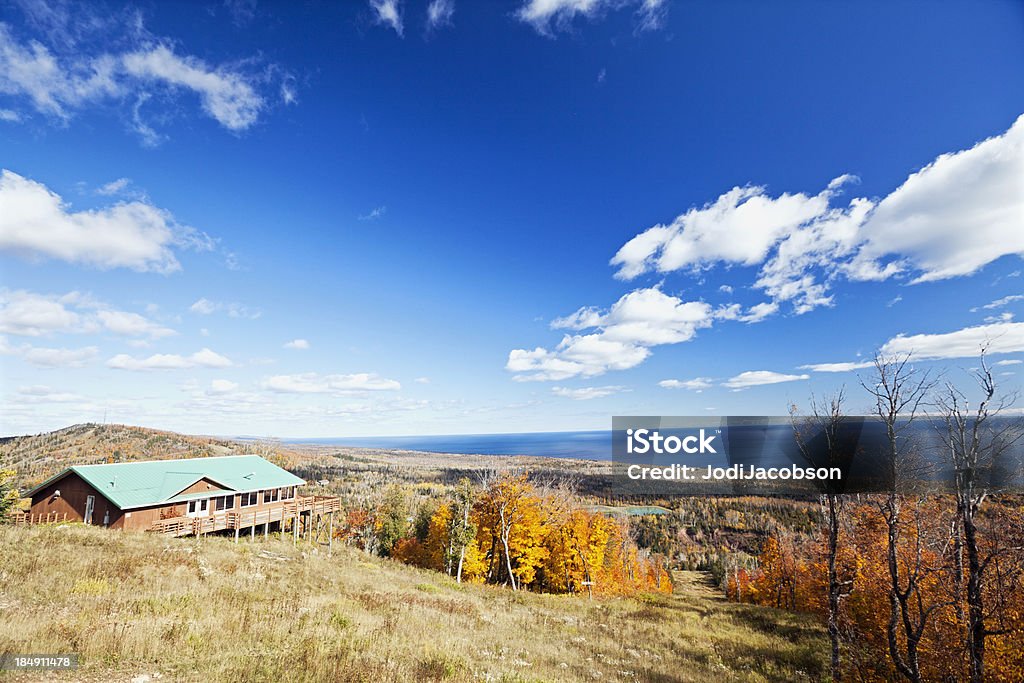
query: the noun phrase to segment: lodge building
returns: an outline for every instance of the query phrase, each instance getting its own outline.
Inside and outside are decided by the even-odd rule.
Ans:
[[[283,531],[288,522],[298,538],[300,529],[321,521],[328,515],[333,527],[333,513],[339,509],[339,500],[333,497],[301,495],[300,488],[307,482],[257,455],[231,456],[145,461],[73,466],[48,479],[30,491],[31,507],[25,514],[25,521],[74,521],[116,529],[152,531],[176,536],[234,530],[236,540],[243,530],[253,536],[259,530],[265,535],[271,530]]]

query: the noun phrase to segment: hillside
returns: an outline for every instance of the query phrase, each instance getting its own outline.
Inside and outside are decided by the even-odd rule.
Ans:
[[[0,467],[16,469],[21,485],[32,485],[70,465],[133,460],[198,457],[251,453],[280,458],[292,455],[274,443],[270,444],[252,441],[241,442],[210,437],[192,436],[146,428],[124,425],[106,425],[86,423],[36,435],[9,437],[0,440]]]
[[[223,538],[176,540],[67,525],[29,528],[0,527],[0,653],[78,652],[83,668],[67,676],[20,674],[10,680],[128,681],[141,676],[178,681],[578,681],[611,680],[656,683],[717,680],[758,681],[820,681],[826,666],[826,645],[821,629],[808,618],[759,607],[724,602],[683,572],[677,595],[589,601],[581,597],[519,593],[500,587],[458,585],[443,575],[376,558],[349,548],[336,548],[332,557],[282,539],[235,544]]]

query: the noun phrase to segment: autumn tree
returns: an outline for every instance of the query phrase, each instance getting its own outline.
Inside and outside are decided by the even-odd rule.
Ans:
[[[799,449],[805,460],[813,466],[840,467],[848,464],[853,455],[850,440],[845,438],[844,429],[846,422],[843,413],[844,389],[840,388],[832,397],[821,401],[811,396],[811,413],[806,416],[799,416],[795,405],[790,412]],[[840,602],[851,590],[852,581],[839,575],[838,558],[844,514],[845,497],[830,486],[820,497],[827,537],[826,552],[827,592],[827,628],[831,649],[831,674],[834,681],[841,680],[841,636],[839,624]],[[826,462],[816,462],[812,439],[823,440],[823,449]]]
[[[907,679],[916,683],[922,680],[919,656],[919,646],[929,619],[937,604],[923,606],[920,582],[924,568],[916,562],[908,566],[900,558],[906,486],[920,473],[920,465],[909,430],[933,384],[928,373],[912,366],[909,355],[888,357],[877,353],[873,362],[874,371],[871,377],[861,379],[861,384],[874,400],[874,412],[885,428],[885,444],[882,459],[888,491],[880,507],[887,531],[886,562],[889,573],[889,620],[887,625],[888,649],[897,671]],[[917,553],[916,558],[921,559],[924,555]]]
[[[376,539],[379,552],[385,556],[389,556],[400,538],[406,535],[406,530],[408,526],[408,503],[404,492],[398,485],[392,485],[385,491],[383,500],[376,518]]]
[[[467,553],[476,538],[477,528],[471,517],[475,497],[471,481],[467,478],[462,478],[456,487],[452,503],[453,512],[449,526],[449,554],[451,558],[458,557],[455,574],[457,582],[461,583]]]
[[[998,476],[1002,458],[1022,436],[1020,420],[1000,419],[1000,414],[1015,401],[1016,395],[999,396],[995,379],[983,346],[978,369],[974,374],[981,395],[976,405],[972,406],[966,394],[948,381],[936,402],[943,424],[940,436],[954,471],[957,528],[955,538],[955,580],[958,594],[962,593],[967,605],[966,624],[966,645],[970,662],[970,681],[979,683],[985,679],[986,640],[991,636],[1004,633],[1003,629],[993,629],[987,621],[985,582],[989,569],[998,565],[998,559],[1008,549],[990,542],[986,550],[979,526],[980,511],[987,498],[1002,483]],[[1020,549],[1011,547],[1008,552],[1020,553]],[[966,555],[966,570],[961,559]]]
[[[13,483],[16,472],[10,468],[5,470],[0,470],[0,522],[6,521],[10,511],[14,509],[20,498],[18,491],[14,488]]]

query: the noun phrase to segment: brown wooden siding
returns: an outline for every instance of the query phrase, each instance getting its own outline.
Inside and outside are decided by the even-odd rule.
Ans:
[[[37,492],[32,498],[31,514],[38,515],[54,513],[61,517],[66,513],[68,520],[84,521],[87,497],[91,495],[95,496],[92,524],[102,525],[106,516],[110,526],[117,526],[122,514],[120,510],[74,472],[72,472]],[[60,497],[55,496],[56,491],[60,491]]]
[[[66,513],[69,521],[84,521],[87,495],[95,495],[92,524],[102,525],[107,514],[109,528],[146,531],[156,522],[162,519],[187,516],[187,502],[138,508],[122,511],[104,497],[74,472],[70,472],[39,491],[33,496],[30,514],[41,516],[54,512],[59,519]],[[182,494],[209,491],[211,500],[207,515],[217,514],[213,507],[212,498],[225,494],[223,488],[211,481],[204,479],[185,490]],[[279,500],[268,504],[263,502],[263,490],[258,495],[259,504],[240,508],[240,494],[233,494],[234,506],[225,512],[250,512],[282,507],[287,501]],[[54,493],[59,490],[61,495],[54,498]]]

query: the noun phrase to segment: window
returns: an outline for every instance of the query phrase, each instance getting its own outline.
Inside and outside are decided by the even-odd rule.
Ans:
[[[234,506],[234,494],[230,495],[220,496],[214,499],[215,501],[215,511],[231,510]]]
[[[188,502],[187,515],[192,517],[201,516],[206,516],[208,512],[209,499],[202,499],[200,500],[192,500]]]
[[[242,493],[240,497],[240,507],[244,507],[253,506],[258,504],[258,492],[250,492],[246,493]]]
[[[281,500],[289,500],[295,498],[295,486],[291,487],[286,487],[281,490]]]
[[[270,503],[278,501],[280,493],[280,489],[268,489],[263,492],[263,499],[264,503]]]

